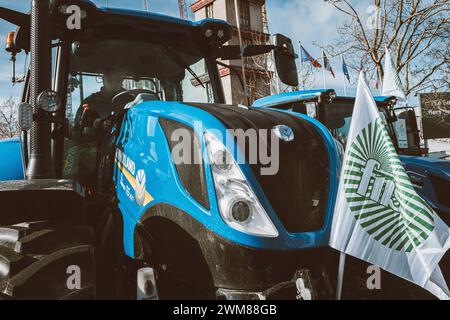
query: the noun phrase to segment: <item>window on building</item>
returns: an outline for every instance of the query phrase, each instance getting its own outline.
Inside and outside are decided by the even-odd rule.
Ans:
[[[211,3],[205,6],[206,14],[206,18],[214,18],[214,16],[213,3]]]
[[[241,0],[239,6],[240,13],[241,27],[245,28],[250,29],[251,24],[250,23],[250,5],[249,1],[245,0]]]

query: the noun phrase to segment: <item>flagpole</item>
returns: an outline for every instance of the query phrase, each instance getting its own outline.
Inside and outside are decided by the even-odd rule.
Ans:
[[[322,58],[323,62],[322,65],[323,77],[324,89],[327,89],[326,81],[325,64],[325,54],[323,49],[322,52]]]
[[[377,70],[377,75],[379,86],[379,93],[381,97],[382,94],[382,87],[383,85],[382,80],[379,74],[378,69]]]
[[[343,252],[340,253],[339,263],[337,280],[336,293],[336,300],[341,300],[342,294],[343,282],[344,278],[345,266],[346,254]]]
[[[346,81],[346,77],[344,73],[343,74],[343,78],[344,92],[344,96],[347,96]],[[344,58],[343,54],[341,54],[342,64],[343,67],[344,65]]]
[[[275,82],[276,88],[276,94],[280,94],[281,92],[281,86],[280,79],[277,68],[275,66],[274,71],[274,72],[276,76],[276,84]],[[272,58],[274,62],[275,60],[275,53],[276,52],[272,51]],[[276,41],[275,40],[276,36],[274,35],[272,39],[272,44],[275,44]]]
[[[300,62],[299,60],[300,65],[300,69],[301,79],[302,89],[305,90],[304,78],[303,65],[303,54],[302,50],[301,41],[299,41],[299,52]]]

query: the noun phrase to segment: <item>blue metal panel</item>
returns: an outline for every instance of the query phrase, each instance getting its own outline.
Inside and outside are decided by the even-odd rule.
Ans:
[[[438,159],[427,157],[400,156],[400,159],[412,181],[417,193],[426,200],[433,208],[450,215],[450,208],[443,205],[438,198],[432,182],[429,176],[433,175],[450,182],[450,161],[446,160]],[[420,185],[417,183],[420,182]]]
[[[252,106],[255,107],[270,107],[276,105],[305,100],[312,99],[318,97],[322,94],[327,92],[331,92],[334,90],[324,89],[319,89],[315,90],[310,90],[290,92],[274,95],[262,98],[254,102]]]
[[[11,139],[0,140],[0,181],[13,180],[21,180],[25,178],[24,171],[24,165],[23,158],[21,141],[16,138]]]
[[[393,98],[395,98],[395,96],[374,96],[374,99],[376,102],[387,103]]]
[[[118,142],[119,147],[127,157],[131,171],[126,174],[121,170],[116,181],[117,194],[124,217],[125,227],[125,237],[124,242],[127,255],[133,257],[132,242],[132,232],[137,222],[150,207],[159,203],[169,204],[185,212],[204,225],[205,227],[231,242],[241,245],[257,248],[265,249],[288,250],[323,246],[327,245],[331,228],[332,215],[334,208],[339,170],[338,156],[332,136],[322,124],[301,114],[294,115],[313,123],[318,129],[323,138],[329,152],[331,173],[330,179],[331,183],[325,225],[321,231],[291,234],[287,232],[265,196],[259,184],[250,167],[246,164],[240,164],[241,169],[262,205],[271,218],[279,233],[278,238],[267,238],[248,235],[232,228],[223,221],[217,205],[214,184],[208,158],[205,151],[203,155],[208,193],[210,201],[210,210],[206,209],[194,200],[184,188],[178,177],[176,169],[171,158],[171,153],[164,133],[158,122],[159,116],[172,119],[193,127],[194,131],[201,140],[203,151],[206,147],[203,137],[203,132],[208,131],[217,136],[221,140],[229,134],[223,124],[210,114],[198,108],[175,102],[166,102],[155,101],[143,103],[129,110],[123,124],[121,137]],[[145,171],[146,181],[145,187],[151,197],[151,201],[142,206],[138,205],[134,192],[133,181],[140,169]],[[239,156],[239,147],[234,150],[229,150],[235,157]]]
[[[283,104],[289,103],[300,102],[306,100],[310,100],[318,97],[322,94],[329,92],[336,91],[333,89],[315,89],[313,90],[309,90],[290,92],[274,95],[262,98],[254,102],[252,106],[255,107],[270,107]],[[375,96],[374,98],[376,102],[387,103],[394,96]],[[346,96],[345,98],[353,98],[355,97]],[[338,96],[338,97],[344,98],[343,96]]]

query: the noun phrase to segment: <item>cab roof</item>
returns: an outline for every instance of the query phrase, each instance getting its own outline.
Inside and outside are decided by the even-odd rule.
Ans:
[[[291,103],[316,99],[322,95],[335,93],[335,89],[314,89],[312,90],[307,90],[283,93],[265,97],[255,101],[252,106],[255,107],[269,107],[277,105]],[[396,97],[390,96],[375,96],[374,99],[376,102],[383,103],[388,103],[391,99]],[[356,97],[350,96],[337,96],[337,99],[353,99]]]
[[[68,37],[87,37],[106,38],[112,35],[115,37],[128,37],[139,36],[144,37],[146,33],[161,34],[162,37],[178,35],[180,38],[189,39],[206,42],[211,39],[205,39],[205,30],[208,28],[215,30],[221,29],[225,31],[225,36],[220,39],[215,38],[213,44],[219,46],[230,40],[231,36],[231,27],[226,21],[215,19],[205,19],[198,21],[185,20],[175,17],[144,11],[114,8],[98,7],[92,2],[87,0],[53,0],[51,8],[52,29],[53,39]],[[19,48],[29,51],[30,28],[30,14],[12,10],[4,7],[0,7],[0,18],[18,26],[16,40],[16,44]],[[66,26],[66,21],[70,14],[65,14],[64,9],[71,5],[77,5],[86,14],[82,21],[82,30],[77,30],[69,31]]]

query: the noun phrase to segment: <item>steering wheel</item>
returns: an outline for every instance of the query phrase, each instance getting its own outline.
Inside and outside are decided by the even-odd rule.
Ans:
[[[112,109],[112,110],[117,111],[119,111],[123,109],[126,104],[136,99],[136,97],[140,94],[144,93],[154,95],[156,98],[156,100],[160,100],[159,95],[155,92],[151,90],[145,89],[130,89],[132,90],[128,90],[121,92],[112,98],[112,103],[111,101]]]

